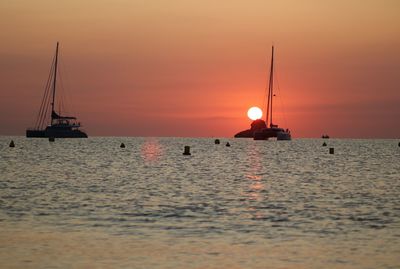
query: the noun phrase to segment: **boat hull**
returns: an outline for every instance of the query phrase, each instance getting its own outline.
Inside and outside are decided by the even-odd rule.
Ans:
[[[286,132],[278,132],[277,135],[277,140],[291,140],[291,135],[290,133],[285,131]]]
[[[31,138],[29,137],[45,138],[46,138],[46,134],[45,130],[26,130],[26,137]]]
[[[274,128],[266,128],[260,131],[254,133],[254,140],[267,140],[270,138],[275,138],[278,140],[291,140],[291,135],[289,131],[285,131],[285,130],[281,128],[277,128],[273,127]]]
[[[235,135],[234,137],[237,138],[253,138],[254,136],[254,132],[250,129],[243,131],[236,134]]]
[[[26,133],[26,137],[29,138],[51,138],[49,137],[56,138],[86,138],[88,137],[86,133],[80,130],[74,129],[76,130],[68,130],[57,128],[47,128],[44,130],[27,130]]]

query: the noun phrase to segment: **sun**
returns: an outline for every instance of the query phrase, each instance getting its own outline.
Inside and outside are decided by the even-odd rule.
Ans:
[[[252,120],[256,120],[261,118],[262,116],[262,110],[258,107],[254,107],[256,106],[249,108],[249,109],[247,113],[248,117]]]

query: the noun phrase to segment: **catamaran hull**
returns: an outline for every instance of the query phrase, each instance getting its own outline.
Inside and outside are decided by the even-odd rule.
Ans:
[[[56,130],[27,130],[26,133],[26,137],[29,138],[51,138],[49,137],[56,138],[88,138],[87,134],[79,130],[58,131]]]
[[[254,136],[254,131],[253,131],[250,129],[243,131],[236,134],[235,135],[234,137],[237,138],[253,138]]]
[[[46,132],[43,130],[26,130],[26,137],[36,137],[45,138],[46,136]]]
[[[287,132],[279,132],[281,133],[277,133],[277,140],[291,140],[291,134]]]
[[[262,130],[254,133],[254,140],[267,140],[270,138],[275,138],[278,140],[291,140],[291,135],[289,131],[285,131],[284,129],[280,128],[266,128]]]

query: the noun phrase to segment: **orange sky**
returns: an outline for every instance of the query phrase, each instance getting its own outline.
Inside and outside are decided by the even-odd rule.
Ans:
[[[249,127],[250,121],[246,115],[248,108],[254,105],[261,106],[267,81],[271,44],[275,45],[277,79],[280,87],[276,91],[276,123],[285,128],[291,128],[294,137],[317,137],[326,133],[333,137],[400,138],[400,1],[379,0],[349,1],[195,1],[71,0],[66,1],[40,0],[33,1],[11,0],[0,0],[0,135],[24,135],[26,128],[34,124],[41,100],[56,42],[60,40],[62,80],[69,97],[69,110],[80,119],[89,135],[156,136],[230,136]]]

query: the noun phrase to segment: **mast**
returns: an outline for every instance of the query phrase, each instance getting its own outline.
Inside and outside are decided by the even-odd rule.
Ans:
[[[272,55],[271,60],[270,75],[269,79],[268,98],[267,103],[266,118],[266,122],[268,128],[268,122],[270,127],[272,126],[272,108],[273,90],[273,73],[274,55],[274,46],[272,46]]]
[[[57,68],[58,60],[58,52],[59,42],[57,42],[56,49],[55,61],[54,74],[53,86],[52,101],[51,106],[52,104],[52,121],[53,119],[53,113],[55,112],[54,108],[55,104],[55,100],[56,86]]]

